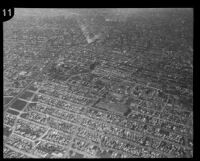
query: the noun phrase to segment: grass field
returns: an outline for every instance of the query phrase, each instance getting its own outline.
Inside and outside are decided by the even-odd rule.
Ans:
[[[27,103],[28,102],[24,101],[17,99],[11,106],[11,108],[16,109],[21,111],[25,106]]]

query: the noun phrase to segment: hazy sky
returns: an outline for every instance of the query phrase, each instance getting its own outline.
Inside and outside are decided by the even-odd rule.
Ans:
[[[73,9],[57,9],[41,8],[15,8],[15,16],[37,16],[35,17],[39,16],[37,17],[46,16],[51,16],[49,17],[53,16],[62,15],[68,16],[72,15],[73,11]]]
[[[164,8],[166,9],[160,8],[123,8],[118,8],[94,9],[80,9],[58,8],[21,8],[15,8],[15,15],[16,17],[25,16],[37,16],[35,17],[51,16],[49,17],[54,16],[63,15],[67,17],[72,15],[75,14],[82,14],[87,13],[95,11],[93,10],[100,12],[105,12],[113,14],[119,13],[122,14],[130,14],[147,11],[157,11],[168,10],[172,10],[169,8]]]

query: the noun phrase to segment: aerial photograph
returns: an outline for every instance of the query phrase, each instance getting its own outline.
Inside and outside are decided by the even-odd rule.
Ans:
[[[15,14],[13,18],[3,23],[3,158],[193,158],[193,8],[15,8]]]

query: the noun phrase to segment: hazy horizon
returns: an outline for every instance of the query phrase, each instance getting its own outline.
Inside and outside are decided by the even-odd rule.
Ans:
[[[136,13],[141,12],[157,11],[176,10],[192,10],[192,8],[15,8],[15,16],[18,17],[23,16],[21,17],[28,16],[45,17],[62,16],[62,15],[66,17],[78,14],[82,15],[83,14],[87,14],[91,12],[105,13],[110,14],[122,14],[127,15]]]

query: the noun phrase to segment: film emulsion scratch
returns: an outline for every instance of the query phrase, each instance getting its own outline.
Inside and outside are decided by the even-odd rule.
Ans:
[[[14,17],[3,24],[4,40],[3,66],[4,74],[4,108],[3,133],[4,137],[3,158],[176,158],[193,158],[193,9],[188,8],[180,9],[176,8],[158,9],[149,8],[115,9],[30,9],[16,8]]]

